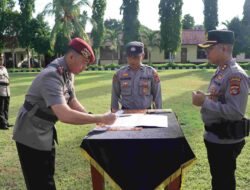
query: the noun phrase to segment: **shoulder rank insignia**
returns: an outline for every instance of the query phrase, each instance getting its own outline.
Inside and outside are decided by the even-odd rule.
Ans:
[[[224,77],[223,76],[222,74],[218,74],[216,78],[219,80],[220,80]]]
[[[240,86],[241,78],[239,77],[232,77],[230,80],[230,94],[232,95],[236,95],[240,94]]]
[[[223,71],[227,69],[228,65],[226,64],[225,64],[221,66],[221,70]]]
[[[57,72],[61,75],[63,75],[64,69],[62,66],[58,66],[57,68]]]

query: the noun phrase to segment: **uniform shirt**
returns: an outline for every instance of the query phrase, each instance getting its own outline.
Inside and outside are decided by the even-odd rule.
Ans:
[[[217,69],[211,80],[208,91],[212,96],[206,97],[205,101],[202,106],[201,113],[204,124],[209,126],[213,123],[220,123],[222,119],[227,120],[241,120],[245,115],[248,97],[249,88],[250,84],[250,80],[245,71],[232,59],[232,60]],[[235,143],[241,141],[242,139],[237,140],[229,139],[220,139],[213,133],[205,131],[204,138],[209,141],[216,143],[226,144]]]
[[[63,104],[67,104],[69,98],[74,98],[75,94],[72,79],[72,74],[68,73],[68,68],[66,63],[64,57],[54,60],[51,64],[59,66],[57,67],[53,67],[49,65],[35,78],[30,87],[26,95],[25,100],[29,102],[33,105],[35,105],[32,110],[28,111],[22,106],[20,109],[14,128],[13,139],[18,142],[35,149],[42,150],[47,150],[47,151],[52,149],[53,135],[53,131],[54,123],[40,118],[34,115],[37,108],[48,114],[55,115],[50,108],[53,105]]]
[[[117,71],[113,77],[112,94],[111,104],[111,108],[117,110],[119,109],[119,102],[125,109],[146,109],[151,107],[152,102],[154,102],[157,109],[162,109],[162,104],[161,89],[159,76],[154,68],[141,64],[140,69],[136,71],[132,70],[130,66],[126,66]]]
[[[10,95],[9,80],[9,76],[7,70],[4,66],[0,66],[0,96],[5,97],[9,97]]]

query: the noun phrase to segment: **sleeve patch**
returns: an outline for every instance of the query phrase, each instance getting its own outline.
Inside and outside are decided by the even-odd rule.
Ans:
[[[240,86],[231,86],[230,89],[230,94],[232,95],[236,95],[240,94]]]
[[[241,78],[239,77],[232,77],[230,80],[230,94],[232,95],[236,95],[240,94],[240,86]]]
[[[230,85],[239,85],[241,81],[241,78],[239,77],[232,77],[230,80]]]
[[[158,74],[155,70],[153,74],[154,78],[154,81],[158,83],[160,82],[160,79]]]

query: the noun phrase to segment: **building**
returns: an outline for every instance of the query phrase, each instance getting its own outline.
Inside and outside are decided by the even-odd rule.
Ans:
[[[206,38],[205,31],[200,29],[195,30],[189,29],[187,29],[182,31],[182,41],[181,46],[174,56],[174,62],[179,63],[202,63],[207,62],[206,55],[205,51],[197,46],[197,45],[205,42]],[[108,43],[107,46],[101,48],[101,52],[100,63],[103,64],[108,64],[112,62],[115,63],[120,63],[126,59],[124,59],[125,55],[123,51],[122,52],[123,47],[121,46],[118,51],[113,50],[109,49]],[[162,53],[158,47],[153,47],[152,51],[151,52],[151,62],[154,63],[164,63],[169,62],[169,54],[170,53],[162,51]],[[250,56],[246,56],[243,54],[239,54],[236,58],[238,62],[250,62]],[[147,47],[145,47],[145,54],[146,54],[143,62],[148,64],[149,60],[149,53],[147,49]]]
[[[205,31],[201,29],[192,30],[192,29],[182,30],[182,41],[181,46],[174,56],[174,62],[179,63],[202,63],[207,62],[206,55],[205,51],[197,46],[197,45],[206,41]],[[17,39],[7,39],[7,48],[3,50],[6,66],[10,68],[17,67],[27,67],[27,61],[28,57],[26,51],[22,48],[18,48]],[[112,44],[107,41],[105,46],[100,47],[100,58],[99,63],[103,65],[113,63],[118,64],[122,64],[126,62],[126,57],[123,45],[119,46],[115,49],[110,48]],[[152,47],[151,54],[145,46],[145,54],[144,63],[149,63],[149,52],[150,54],[152,64],[153,63],[165,63],[169,62],[169,53],[162,51],[157,47]],[[237,55],[236,60],[239,62],[250,62],[250,54],[245,57],[245,54]],[[119,42],[117,43],[122,44],[122,34],[119,34],[118,38]],[[43,63],[40,64],[44,65]]]

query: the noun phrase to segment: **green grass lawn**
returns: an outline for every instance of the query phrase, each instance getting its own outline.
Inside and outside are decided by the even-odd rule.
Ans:
[[[182,127],[184,133],[197,158],[197,162],[186,173],[183,184],[183,190],[211,190],[209,169],[202,137],[203,133],[203,125],[200,118],[199,108],[192,106],[191,101],[191,94],[192,90],[206,90],[211,76],[215,70],[169,70],[167,71],[159,71],[162,87],[163,102],[164,108],[171,108],[177,115]],[[59,122],[57,125],[59,140],[59,146],[57,146],[56,169],[55,179],[58,190],[91,190],[91,180],[90,176],[89,163],[82,157],[79,146],[83,138],[94,126],[90,125],[75,126],[64,124]],[[102,113],[108,111],[110,106],[111,92],[111,86],[113,71],[100,71],[98,72],[90,71],[77,76],[75,83],[77,96],[81,103],[90,111],[94,113]],[[0,131],[0,190],[24,190],[25,186],[14,142],[12,138],[13,129],[6,131]],[[19,108],[23,102],[25,94],[32,80],[36,74],[28,73],[14,73],[10,75],[11,81],[10,123],[14,123]],[[247,143],[238,160],[237,177],[237,190],[249,190],[250,184],[250,159],[249,138],[247,138]],[[250,114],[250,100],[247,109],[248,117]],[[111,190],[112,188],[107,184],[106,189]]]

